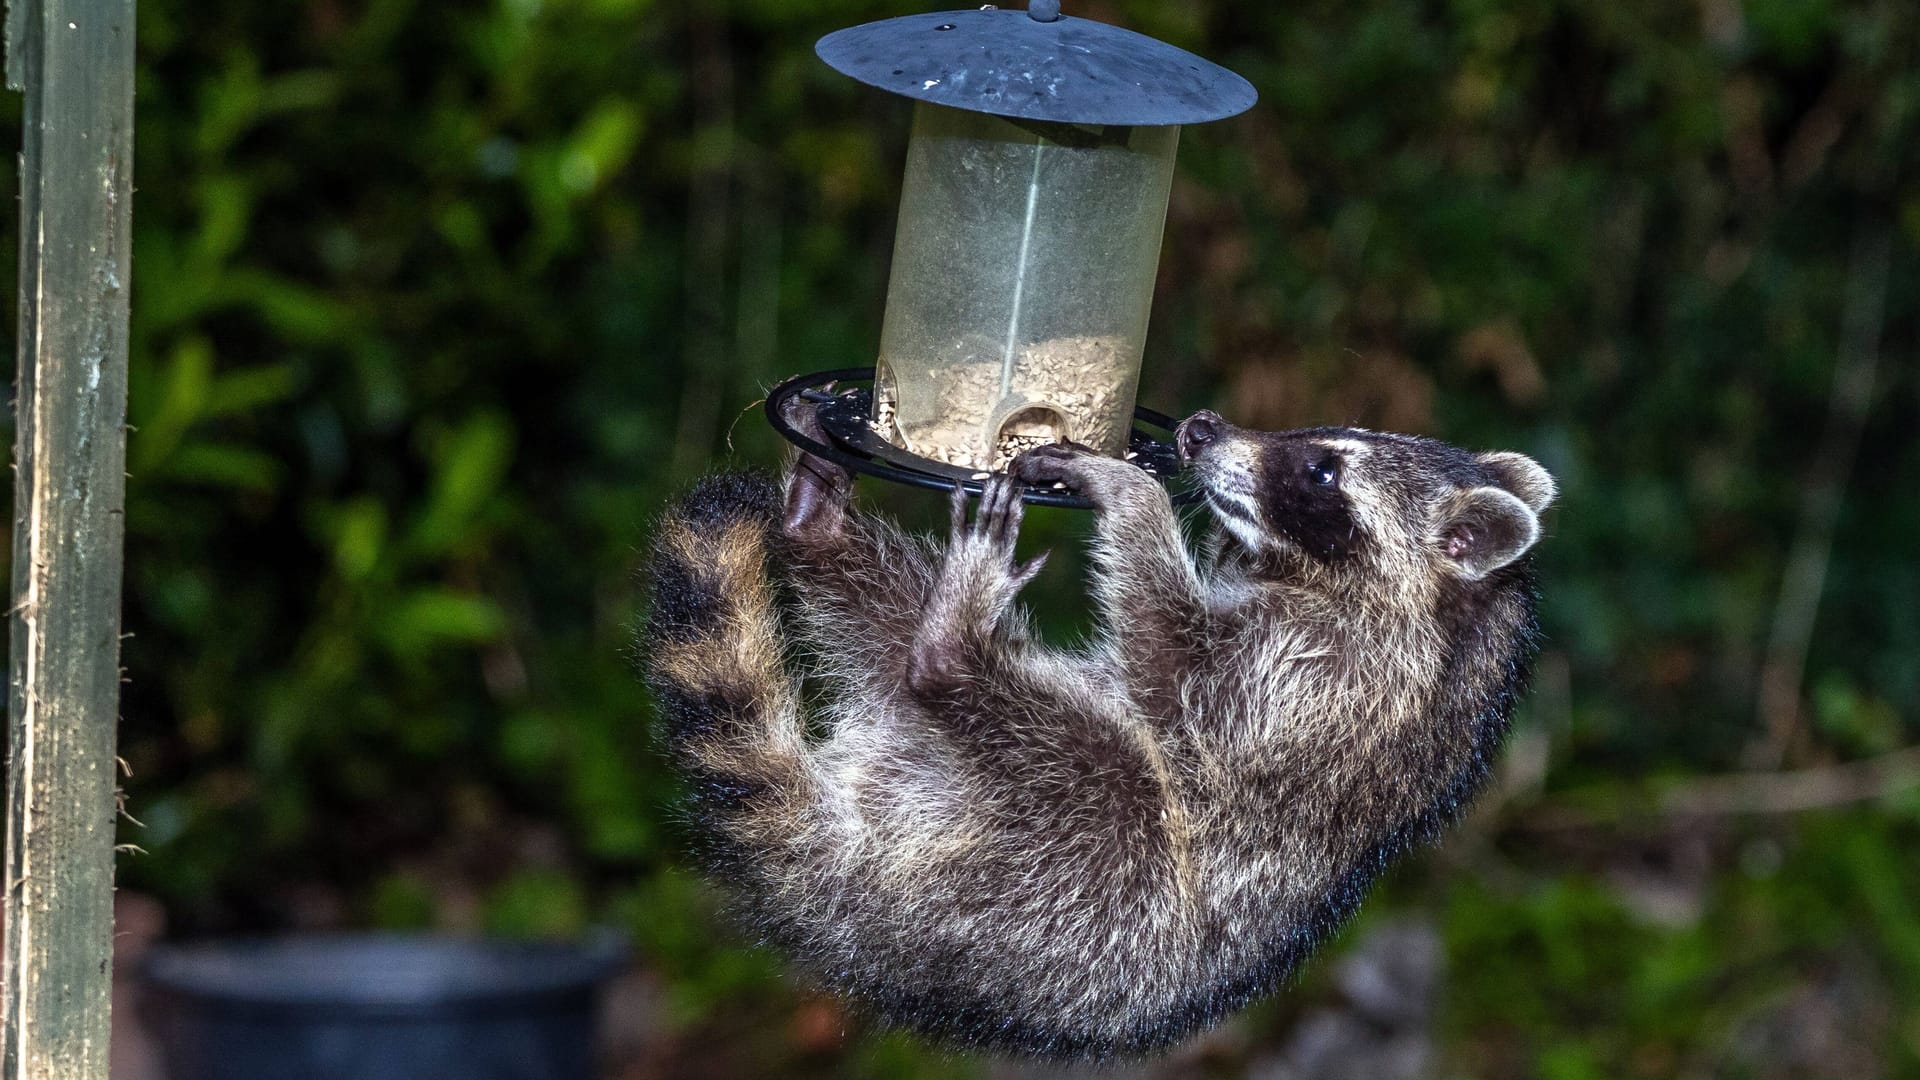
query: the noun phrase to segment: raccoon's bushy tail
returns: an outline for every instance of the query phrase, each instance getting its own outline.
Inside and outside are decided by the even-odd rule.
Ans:
[[[783,646],[774,585],[767,566],[780,508],[780,492],[770,476],[732,471],[704,478],[665,515],[658,531],[650,565],[651,609],[641,645],[647,677],[660,712],[662,739],[686,781],[703,849],[714,870],[752,876],[787,846],[818,791],[808,761],[797,687],[782,662]]]

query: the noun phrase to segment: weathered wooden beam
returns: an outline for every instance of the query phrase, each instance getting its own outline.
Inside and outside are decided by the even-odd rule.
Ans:
[[[0,1015],[0,1065],[6,1078],[107,1078],[110,1020],[120,601],[122,567],[131,177],[133,143],[134,7],[132,0],[10,0],[7,16],[7,81],[24,95],[11,638],[10,722],[5,879],[4,1011]]]

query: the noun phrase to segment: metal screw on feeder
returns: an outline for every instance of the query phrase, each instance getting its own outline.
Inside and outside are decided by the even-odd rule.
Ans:
[[[1180,126],[1232,116],[1253,105],[1255,90],[1234,73],[1153,38],[1099,22],[1062,15],[1057,0],[1034,0],[1027,10],[978,9],[905,16],[840,30],[818,41],[817,55],[844,75],[916,101],[878,360],[861,430],[848,428],[846,398],[817,395],[836,456],[878,459],[893,467],[864,469],[930,486],[950,486],[980,470],[998,470],[1026,447],[1067,439],[1164,469],[1171,455],[1145,451],[1133,424],[1138,380]]]

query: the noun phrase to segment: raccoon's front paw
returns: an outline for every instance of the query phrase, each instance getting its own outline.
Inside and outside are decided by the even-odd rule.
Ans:
[[[1010,473],[1024,484],[1043,489],[1060,484],[1100,505],[1119,492],[1140,485],[1158,487],[1144,471],[1127,462],[1103,455],[1087,446],[1071,442],[1061,442],[1036,447],[1022,454],[1011,463]]]
[[[1075,488],[1086,472],[1086,459],[1100,457],[1090,448],[1068,440],[1032,448],[1023,452],[1010,465],[1008,473],[1021,482],[1032,487],[1047,487],[1056,483],[1063,483]]]

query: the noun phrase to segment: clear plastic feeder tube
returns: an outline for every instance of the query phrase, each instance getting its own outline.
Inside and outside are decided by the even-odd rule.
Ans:
[[[1178,126],[1096,126],[1024,121],[919,102],[908,153],[876,379],[874,423],[878,432],[912,453],[964,467],[997,470],[1029,446],[1070,439],[1116,457],[1124,451],[1130,430],[1178,136]]]

